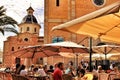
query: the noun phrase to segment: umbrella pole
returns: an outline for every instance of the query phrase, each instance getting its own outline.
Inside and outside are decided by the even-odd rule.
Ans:
[[[104,52],[105,56],[105,62],[107,59],[107,47],[104,48],[105,54]]]
[[[78,54],[76,52],[76,69],[78,66]]]
[[[90,55],[89,60],[89,71],[92,72],[92,37],[90,37],[89,46],[90,47],[89,54]]]

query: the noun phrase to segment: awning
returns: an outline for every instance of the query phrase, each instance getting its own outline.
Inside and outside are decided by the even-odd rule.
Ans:
[[[78,18],[65,23],[54,27],[51,29],[54,30],[58,29],[62,30],[75,33],[80,34],[82,34],[94,37],[95,38],[96,38],[100,37],[102,41],[103,40],[109,42],[113,42],[120,43],[120,24],[119,26],[120,22],[120,13],[118,12],[119,10],[120,5],[120,1],[116,2],[110,5],[98,10],[91,13]]]

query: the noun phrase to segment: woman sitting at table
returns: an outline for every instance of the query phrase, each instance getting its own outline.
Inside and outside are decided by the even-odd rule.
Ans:
[[[92,69],[94,68],[92,66],[91,68],[91,72],[89,72],[90,67],[88,66],[86,70],[86,71],[85,75],[79,80],[98,80],[98,73]]]
[[[68,74],[72,76],[73,77],[75,77],[75,72],[73,68],[74,67],[70,65],[66,71],[65,70],[65,74]]]

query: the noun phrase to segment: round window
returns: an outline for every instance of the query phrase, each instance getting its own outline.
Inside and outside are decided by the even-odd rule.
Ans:
[[[98,6],[103,6],[105,4],[106,0],[92,0],[95,5]]]
[[[24,41],[28,41],[28,38],[25,38]]]

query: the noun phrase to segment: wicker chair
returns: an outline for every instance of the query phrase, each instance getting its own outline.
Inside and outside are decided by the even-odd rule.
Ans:
[[[114,79],[116,76],[116,74],[109,74],[108,79],[109,80],[114,80]]]
[[[17,78],[15,74],[12,74],[12,80],[17,80]]]

